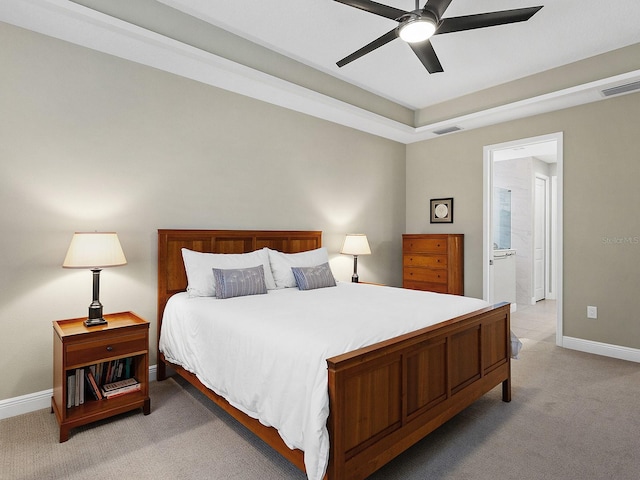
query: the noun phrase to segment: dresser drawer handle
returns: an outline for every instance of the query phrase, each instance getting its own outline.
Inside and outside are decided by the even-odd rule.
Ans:
[[[106,349],[109,353],[110,352],[113,350],[113,347],[111,346],[107,346]]]

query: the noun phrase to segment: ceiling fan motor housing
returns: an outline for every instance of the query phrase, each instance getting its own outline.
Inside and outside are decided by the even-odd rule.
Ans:
[[[397,19],[398,23],[397,32],[401,39],[409,43],[418,43],[426,40],[432,36],[437,30],[440,22],[435,14],[431,11],[426,9],[412,11],[406,14]]]

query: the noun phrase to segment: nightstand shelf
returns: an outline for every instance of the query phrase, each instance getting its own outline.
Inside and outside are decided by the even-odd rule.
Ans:
[[[60,442],[68,441],[70,429],[142,407],[144,415],[150,414],[150,400],[148,394],[148,379],[149,359],[148,340],[149,322],[130,312],[124,312],[115,314],[105,315],[108,325],[86,328],[83,323],[84,318],[53,321],[54,360],[52,410],[56,415],[60,428]],[[69,391],[67,383],[69,375],[76,373],[78,368],[88,370],[89,366],[114,363],[129,359],[130,373],[140,384],[140,390],[132,392],[114,398],[95,400],[89,392],[89,387],[85,387],[84,404],[67,406]]]

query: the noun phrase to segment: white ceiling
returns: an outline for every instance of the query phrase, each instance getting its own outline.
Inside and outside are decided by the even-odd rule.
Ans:
[[[341,68],[334,65],[337,61],[393,28],[397,22],[330,0],[282,0],[260,1],[192,0],[158,0],[168,5],[325,72],[412,109],[419,109],[447,100],[619,48],[640,42],[640,0],[634,0],[504,0],[453,0],[444,17],[449,17],[540,5],[545,6],[527,22],[434,36],[432,42],[445,71],[429,75],[408,45],[398,39]],[[414,0],[388,0],[379,2],[404,10],[414,10]]]

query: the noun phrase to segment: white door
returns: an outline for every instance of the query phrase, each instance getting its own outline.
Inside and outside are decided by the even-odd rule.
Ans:
[[[533,297],[534,303],[545,298],[545,277],[546,251],[545,247],[546,239],[546,214],[547,200],[546,195],[547,187],[547,183],[545,179],[540,177],[535,177],[534,220],[534,245],[533,268],[534,277],[533,282],[534,288]]]

